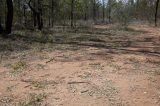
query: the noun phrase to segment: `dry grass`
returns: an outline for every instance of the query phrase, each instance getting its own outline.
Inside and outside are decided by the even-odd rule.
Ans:
[[[2,85],[0,88],[0,105],[5,106],[47,106],[49,105],[58,106],[62,105],[67,106],[83,105],[104,106],[108,105],[113,106],[125,106],[134,104],[140,106],[144,103],[151,103],[151,106],[159,105],[157,94],[159,90],[159,81],[160,71],[159,52],[160,54],[159,44],[156,37],[158,36],[155,29],[150,28],[146,30],[132,26],[127,27],[115,26],[98,26],[91,28],[78,28],[73,30],[65,28],[65,32],[58,31],[46,30],[41,32],[39,31],[19,30],[14,32],[12,38],[5,39],[0,37],[0,74],[1,78],[0,83]],[[8,72],[15,77],[7,77]],[[153,98],[157,103],[153,102]],[[21,102],[17,102],[20,98]],[[27,95],[29,91],[31,94]],[[48,93],[41,93],[39,92],[46,92]],[[27,96],[25,99],[23,95]],[[151,33],[147,32],[151,30]],[[37,92],[39,93],[31,93],[33,92]]]
[[[32,94],[28,94],[30,95],[24,100],[16,104],[16,106],[42,106],[42,102],[46,99],[47,95],[46,93],[34,94],[36,93],[30,93]],[[45,105],[45,104],[44,103],[44,105]]]

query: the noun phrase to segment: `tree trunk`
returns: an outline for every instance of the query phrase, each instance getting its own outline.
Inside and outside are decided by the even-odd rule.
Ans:
[[[74,14],[74,0],[72,0],[71,3],[71,27],[73,27]]]
[[[0,34],[3,33],[3,28],[1,24],[1,20],[0,22]]]
[[[35,12],[32,11],[33,13],[34,27],[38,26],[37,25],[37,21],[36,17],[37,17]],[[36,5],[35,0],[33,2],[33,6],[35,9]]]
[[[104,0],[103,1],[103,23],[105,19],[105,4]]]
[[[41,30],[43,27],[43,23],[44,19],[43,21],[43,15],[42,8],[40,8],[40,16],[41,26]]]
[[[108,20],[109,18],[109,23],[111,23],[111,9],[109,7],[109,13]]]
[[[50,28],[51,24],[51,16],[49,16],[48,19],[48,25]]]
[[[42,14],[42,10],[40,1],[38,0],[38,11],[33,7],[31,5],[31,0],[29,0],[28,4],[33,13],[37,16],[38,29],[41,30],[42,30],[43,26],[43,21]]]
[[[18,2],[18,19],[20,24],[22,24],[21,11],[21,4],[20,0],[16,1]]]
[[[88,7],[86,3],[85,5],[85,10],[86,10],[84,14],[84,19],[86,22],[87,18],[87,15]]]
[[[23,14],[24,24],[26,27],[26,7],[27,6],[23,5]]]
[[[1,24],[1,15],[0,17],[0,35],[3,31],[3,28]]]
[[[96,2],[97,1],[93,0],[93,17],[94,23],[96,20]]]
[[[13,16],[13,4],[12,0],[6,0],[7,6],[7,14],[6,27],[6,33],[9,34],[11,33],[12,26]]]
[[[158,12],[159,2],[160,0],[157,0],[156,4],[156,8],[155,17],[155,26],[157,26],[157,18]]]
[[[42,11],[42,7],[41,2],[42,1],[38,0],[38,10],[37,15],[38,25],[38,29],[41,30],[42,30],[43,26],[43,22]]]
[[[0,23],[0,35],[3,31],[3,29]]]
[[[110,24],[111,22],[111,10],[112,6],[111,8],[111,2],[113,1],[109,0],[108,1],[108,20]]]
[[[40,25],[42,25],[41,22],[41,17],[39,12],[37,15],[38,27],[39,30],[42,30],[42,26]]]
[[[85,8],[84,13],[84,20],[87,21],[88,19],[88,10],[89,6],[88,8],[89,5],[88,0],[84,0],[84,10]]]
[[[51,10],[52,22],[52,28],[54,24],[54,0],[52,0],[52,5]]]

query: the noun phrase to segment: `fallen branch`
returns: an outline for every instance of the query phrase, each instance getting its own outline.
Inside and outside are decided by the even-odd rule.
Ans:
[[[81,84],[85,83],[89,84],[89,82],[82,82],[84,81],[80,82],[76,82],[74,81],[72,82],[68,82],[68,84]]]
[[[26,79],[21,79],[22,82],[28,83],[33,82],[31,79],[25,80]]]
[[[45,63],[47,64],[55,60],[55,58],[51,58],[50,60]]]
[[[85,93],[89,91],[90,90],[84,90],[86,91],[81,91],[81,93]]]

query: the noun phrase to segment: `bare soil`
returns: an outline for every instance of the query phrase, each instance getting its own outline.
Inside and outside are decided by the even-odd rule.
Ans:
[[[98,25],[94,26],[94,28],[89,30],[79,30],[74,32],[54,33],[50,33],[51,38],[51,42],[47,42],[43,43],[38,40],[28,38],[33,33],[21,32],[14,32],[16,33],[15,37],[8,39],[0,38],[0,106],[160,106],[160,28],[157,28],[146,25],[137,24],[133,24],[126,28],[118,27],[114,25],[107,26],[107,25],[102,26]]]

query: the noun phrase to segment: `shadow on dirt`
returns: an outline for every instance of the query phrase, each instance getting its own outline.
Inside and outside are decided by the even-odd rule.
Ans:
[[[160,43],[159,41],[155,41],[156,39],[152,37],[140,37],[142,33],[147,33],[147,32],[139,30],[135,30],[130,28],[120,28],[100,29],[96,28],[94,29],[81,29],[65,32],[62,33],[58,32],[55,33],[50,31],[47,33],[47,31],[40,32],[36,32],[26,31],[16,32],[10,37],[6,39],[0,37],[0,54],[1,52],[10,51],[10,52],[17,51],[21,51],[28,50],[33,48],[33,44],[37,43],[44,44],[49,43],[54,47],[58,45],[58,49],[61,48],[61,45],[65,46],[66,45],[73,47],[73,51],[74,51],[76,46],[78,48],[76,49],[87,48],[92,47],[100,49],[105,49],[111,51],[111,54],[123,53],[136,54],[138,53],[150,55],[160,56]],[[72,50],[72,48],[68,49],[67,47],[66,50]]]

